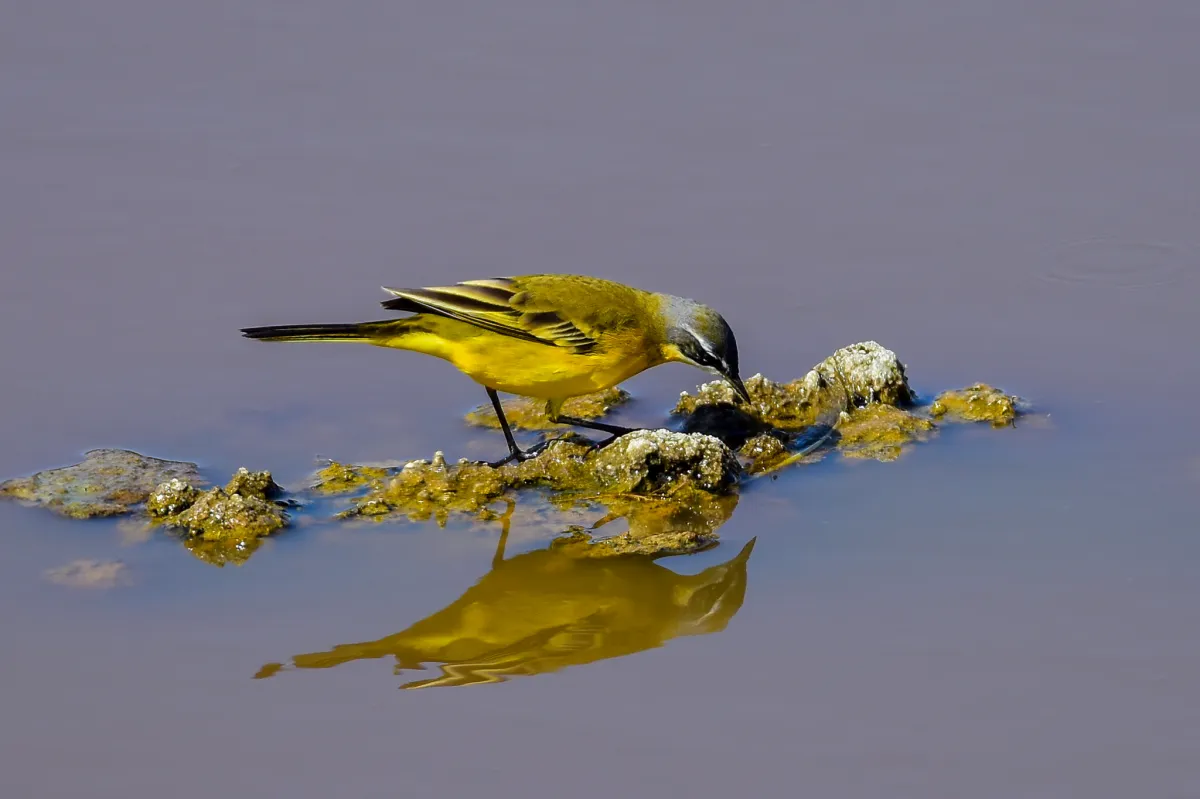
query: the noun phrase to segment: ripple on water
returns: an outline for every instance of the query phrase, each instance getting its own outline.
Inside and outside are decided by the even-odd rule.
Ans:
[[[1195,265],[1196,248],[1159,242],[1144,242],[1105,238],[1094,238],[1067,243],[1055,250],[1049,267],[1038,275],[1048,281],[1073,284],[1086,284],[1118,288],[1134,288],[1163,285],[1177,282]]]

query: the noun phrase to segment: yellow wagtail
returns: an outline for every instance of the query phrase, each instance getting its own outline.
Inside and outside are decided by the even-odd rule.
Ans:
[[[615,437],[631,431],[627,428],[561,415],[560,408],[567,398],[607,389],[653,366],[672,361],[690,364],[725,378],[743,399],[750,400],[738,373],[738,354],[733,332],[718,312],[693,300],[645,291],[607,280],[583,276],[548,274],[465,281],[452,286],[409,289],[385,288],[395,298],[382,303],[385,308],[416,314],[398,319],[347,324],[282,325],[242,329],[244,336],[265,341],[353,341],[423,353],[445,359],[485,388],[498,417],[510,454],[493,466],[534,456],[517,446],[497,395],[498,391],[547,400],[547,413],[552,421],[606,432]]]

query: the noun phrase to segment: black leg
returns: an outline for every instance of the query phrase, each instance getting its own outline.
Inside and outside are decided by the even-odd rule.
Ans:
[[[553,422],[610,433],[614,436],[621,436],[635,431],[635,428],[629,428],[562,415],[559,415],[551,419]]]
[[[502,430],[509,448],[509,453],[505,458],[486,464],[492,468],[498,468],[512,461],[524,461],[534,457],[545,447],[536,447],[528,451],[524,451],[519,448],[516,442],[503,410],[500,400],[496,391],[490,388],[486,388],[487,393],[492,403]]]

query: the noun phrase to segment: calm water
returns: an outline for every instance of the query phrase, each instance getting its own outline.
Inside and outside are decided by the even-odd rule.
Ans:
[[[790,379],[839,346],[871,337],[896,350],[924,394],[983,378],[1029,398],[1049,420],[1004,431],[956,428],[891,464],[822,462],[746,492],[713,551],[637,570],[553,580],[541,554],[548,526],[517,518],[503,564],[492,569],[498,526],[310,525],[270,542],[243,568],[212,569],[166,539],[131,544],[113,522],[74,523],[2,504],[0,787],[4,796],[469,796],[1196,797],[1200,791],[1200,538],[1197,533],[1200,250],[1199,6],[1187,0],[865,4],[565,3],[196,2],[7,3],[0,55],[0,229],[6,276],[0,308],[0,476],[71,462],[91,446],[117,446],[197,461],[218,480],[243,463],[298,482],[321,456],[350,460],[498,454],[498,436],[465,431],[459,416],[485,396],[444,363],[370,348],[253,345],[236,335],[242,325],[374,318],[382,283],[416,285],[524,271],[581,271],[713,302],[738,330],[746,371]],[[605,641],[604,659],[469,689],[396,690],[441,671],[394,671],[411,653],[436,650],[457,628],[508,623],[514,640]],[[107,592],[76,592],[44,581],[42,571],[80,557],[125,560],[135,584]],[[628,383],[639,399],[622,418],[653,424],[699,373],[667,366]],[[553,610],[570,603],[590,622],[561,625]],[[696,599],[687,613],[662,598],[682,593]],[[251,679],[296,656],[299,668]],[[445,659],[471,662],[478,652],[441,650]]]

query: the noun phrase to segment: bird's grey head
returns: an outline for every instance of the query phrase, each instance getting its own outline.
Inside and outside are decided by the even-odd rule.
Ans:
[[[719,376],[729,382],[739,397],[750,403],[749,396],[739,375],[738,351],[735,337],[730,327],[719,313],[709,307],[691,300],[677,297],[668,297],[664,307],[666,326],[667,351],[669,359],[689,363]]]

